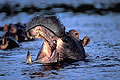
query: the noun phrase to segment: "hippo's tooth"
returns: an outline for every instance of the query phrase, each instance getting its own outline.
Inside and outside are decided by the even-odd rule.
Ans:
[[[31,56],[29,50],[27,54],[27,59],[26,63],[28,64],[32,63],[32,61]]]
[[[36,37],[39,37],[39,35],[38,33]]]

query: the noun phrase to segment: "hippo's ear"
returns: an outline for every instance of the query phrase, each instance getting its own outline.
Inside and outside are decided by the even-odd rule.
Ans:
[[[70,31],[69,29],[69,34],[70,36],[74,36],[75,38],[79,39],[79,32],[73,29],[71,29]]]
[[[87,36],[85,36],[82,41],[82,43],[83,47],[88,46],[86,45],[90,42],[90,38]]]

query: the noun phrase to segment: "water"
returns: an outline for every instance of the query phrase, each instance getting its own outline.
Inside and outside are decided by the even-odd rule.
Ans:
[[[21,43],[21,47],[10,50],[0,50],[0,80],[39,80],[37,79],[44,80],[48,80],[46,79],[53,80],[120,80],[120,21],[120,14],[111,13],[101,16],[102,15],[97,15],[91,14],[93,15],[82,14],[78,13],[74,14],[71,12],[68,12],[64,13],[59,13],[57,14],[60,18],[62,22],[66,27],[66,31],[68,31],[71,29],[75,29],[79,31],[81,40],[85,36],[89,36],[91,41],[90,42],[85,48],[86,52],[88,56],[85,61],[80,61],[64,66],[45,66],[41,64],[26,64],[26,59],[27,51],[29,50],[31,54],[33,60],[35,59],[38,53],[43,41],[42,40],[38,40],[26,42]],[[0,22],[1,26],[5,23],[14,22],[20,18],[21,22],[27,22],[33,16],[24,13],[20,13],[26,15],[17,15],[12,18],[12,20],[8,19],[1,21]],[[0,33],[4,33],[2,32],[0,32]],[[23,16],[28,16],[26,17]]]

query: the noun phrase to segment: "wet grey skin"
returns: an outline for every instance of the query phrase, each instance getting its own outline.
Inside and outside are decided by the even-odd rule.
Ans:
[[[84,46],[85,46],[89,43],[90,39],[86,36],[83,40],[79,40],[76,36],[77,36],[80,34],[77,35],[76,32],[79,33],[76,31],[72,32],[73,31],[69,32],[65,32],[65,28],[63,24],[61,24],[59,19],[55,16],[36,16],[38,17],[34,17],[31,21],[26,28],[27,34],[28,32],[28,37],[38,38],[36,37],[43,39],[44,42],[41,48],[40,52],[39,52],[37,57],[36,60],[32,61],[31,58],[30,54],[28,51],[27,58],[27,63],[32,63],[36,62],[41,63],[51,63],[65,61],[73,61],[84,60],[86,58],[85,49],[84,51]],[[36,34],[35,30],[38,30]]]

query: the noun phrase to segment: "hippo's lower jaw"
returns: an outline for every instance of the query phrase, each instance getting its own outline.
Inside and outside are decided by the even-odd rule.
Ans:
[[[64,37],[60,38],[55,35],[52,31],[42,26],[36,26],[36,27],[30,30],[29,33],[30,33],[29,37],[32,36],[34,38],[38,38],[43,39],[44,42],[42,48],[35,61],[32,62],[46,63],[50,63],[62,61],[66,59],[77,60],[81,60],[85,59],[86,55],[85,57],[85,51],[83,47],[82,40],[79,41],[75,36],[70,33],[71,34],[66,34]],[[31,57],[28,53],[27,59],[27,63],[31,63],[32,61],[31,62]]]

